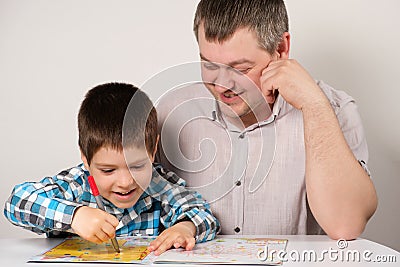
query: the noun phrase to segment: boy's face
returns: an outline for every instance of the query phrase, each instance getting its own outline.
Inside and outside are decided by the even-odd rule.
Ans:
[[[146,149],[132,148],[124,150],[129,156],[129,162],[125,162],[124,152],[108,147],[102,147],[95,153],[89,166],[85,157],[82,154],[82,159],[87,169],[94,178],[101,196],[113,203],[117,208],[131,208],[136,202],[150,183],[152,176],[152,163],[154,159],[154,155],[149,156]]]

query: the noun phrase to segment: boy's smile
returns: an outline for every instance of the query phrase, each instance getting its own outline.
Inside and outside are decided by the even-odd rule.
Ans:
[[[114,204],[117,208],[130,208],[134,205],[150,183],[153,169],[152,166],[153,158],[150,158],[145,148],[141,149],[138,148],[126,149],[125,153],[129,154],[129,163],[127,164],[124,156],[124,152],[108,147],[101,147],[94,155],[89,166],[84,156],[82,156],[85,166],[94,178],[98,187],[100,195]]]

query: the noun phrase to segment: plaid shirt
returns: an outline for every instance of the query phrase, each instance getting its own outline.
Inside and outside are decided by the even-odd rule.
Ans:
[[[170,227],[181,220],[191,220],[196,227],[196,242],[203,242],[213,239],[219,230],[220,225],[209,209],[209,205],[201,197],[198,193],[185,189],[185,181],[177,176],[172,172],[165,170],[160,164],[154,164],[151,183],[133,207],[126,209],[119,209],[106,199],[102,199],[107,212],[115,216],[120,222],[116,230],[116,236],[139,235],[146,235],[157,236],[160,230]],[[81,206],[98,207],[87,180],[89,173],[81,163],[76,167],[63,171],[53,177],[47,177],[36,183],[26,182],[16,186],[5,205],[4,214],[11,223],[40,234],[45,232],[49,235],[59,232],[72,232],[71,224],[74,211]]]

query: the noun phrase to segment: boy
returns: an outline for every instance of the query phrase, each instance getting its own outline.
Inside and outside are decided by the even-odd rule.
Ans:
[[[78,116],[79,144],[83,164],[67,169],[52,177],[47,177],[39,182],[27,182],[16,186],[5,205],[4,214],[11,223],[37,233],[45,233],[49,236],[62,232],[72,232],[91,242],[100,243],[116,236],[129,235],[160,235],[148,247],[157,255],[172,247],[182,247],[190,251],[196,242],[202,242],[213,239],[219,230],[219,223],[209,209],[209,205],[195,192],[184,189],[184,181],[171,172],[167,171],[157,164],[153,164],[158,140],[156,110],[147,95],[132,85],[120,83],[109,83],[97,86],[88,92],[80,108]],[[94,177],[104,204],[106,212],[98,209],[87,179],[89,175]]]

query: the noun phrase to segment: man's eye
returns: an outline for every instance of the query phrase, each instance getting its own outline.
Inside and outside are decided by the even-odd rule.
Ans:
[[[113,169],[102,169],[101,171],[104,173],[111,173],[115,170]]]
[[[252,69],[250,68],[245,68],[241,69],[236,69],[237,71],[243,74],[249,73],[248,72]]]
[[[216,64],[211,62],[203,62],[202,64],[204,68],[208,69],[209,70],[216,70],[220,67]]]

